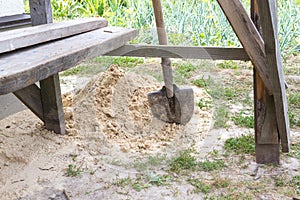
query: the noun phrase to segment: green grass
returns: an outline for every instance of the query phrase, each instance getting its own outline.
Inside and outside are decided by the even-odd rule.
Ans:
[[[70,164],[69,164],[66,170],[67,172],[67,176],[71,177],[75,177],[81,174],[83,171],[81,168],[82,167],[77,167],[76,165]]]
[[[193,80],[193,84],[197,86],[198,87],[204,88],[208,88],[214,84],[214,82],[210,76],[208,78],[204,78],[204,76],[201,77],[203,78],[197,79],[194,81]]]
[[[300,160],[300,143],[296,143],[298,144],[293,144],[291,145],[291,149],[288,155],[292,157],[294,157]]]
[[[203,161],[198,163],[198,166],[199,170],[209,172],[215,170],[220,170],[224,168],[225,166],[225,165],[224,161],[220,160],[216,160],[214,161]]]
[[[222,63],[218,63],[217,66],[222,69],[238,69],[238,64],[235,62],[231,60],[227,60],[229,61],[223,61]]]
[[[231,118],[235,125],[242,127],[249,128],[254,128],[254,116],[253,114],[249,115],[246,114],[244,110],[243,110],[238,113],[237,113],[233,116]]]
[[[192,75],[190,74],[196,70],[196,68],[193,64],[186,62],[182,63],[179,63],[181,64],[175,63],[173,65],[175,68],[175,72],[179,74],[183,77],[186,78],[188,78]]]
[[[186,170],[194,170],[197,166],[197,162],[195,157],[191,154],[192,152],[191,148],[180,152],[178,157],[174,158],[170,163],[170,171],[177,173],[181,173],[185,171]]]
[[[212,106],[212,102],[209,100],[202,98],[200,98],[197,104],[198,105],[200,109],[207,108],[211,108]]]
[[[294,176],[291,180],[290,182],[289,180],[289,185],[294,188],[295,191],[298,196],[300,193],[300,176]]]
[[[230,138],[226,140],[224,146],[225,150],[229,152],[233,152],[237,154],[254,154],[255,152],[255,143],[254,136],[250,135],[242,135],[242,136],[235,138]]]
[[[188,181],[193,187],[194,185],[194,190],[192,190],[196,193],[201,193],[208,194],[211,190],[212,189],[210,185],[205,183],[197,178],[190,178],[192,179],[188,179]]]
[[[113,60],[113,64],[115,64],[121,67],[131,68],[137,66],[138,64],[142,64],[144,63],[144,59],[140,58],[128,57],[115,57]]]

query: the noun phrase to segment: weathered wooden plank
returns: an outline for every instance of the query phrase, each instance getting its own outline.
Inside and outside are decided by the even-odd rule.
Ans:
[[[279,164],[280,149],[279,138],[279,134],[277,129],[277,125],[275,107],[273,95],[268,94],[263,82],[261,78],[257,72],[254,67],[254,102],[255,124],[255,134],[256,156],[256,163],[272,163]],[[258,11],[257,0],[251,0],[251,17],[254,23],[261,33],[260,17]]]
[[[31,17],[32,25],[36,25],[52,23],[53,22],[52,17],[52,11],[51,4],[50,0],[29,0],[30,12]]]
[[[56,133],[65,134],[65,123],[64,116],[60,86],[59,78],[58,73],[47,78],[40,82],[41,93],[41,97],[43,110],[43,118],[45,123],[45,127],[49,130],[53,130]]]
[[[13,27],[18,27],[28,25],[32,24],[31,23],[31,19],[30,15],[26,14],[16,14],[18,15],[14,15],[8,16],[0,17],[0,31],[3,31],[5,28],[6,30]]]
[[[55,23],[41,25],[37,26],[18,29],[9,31],[1,32],[0,35],[0,53],[6,52],[33,45],[66,37],[93,30],[107,26],[108,22],[103,18],[89,18],[85,19],[79,19],[70,21]]]
[[[33,84],[31,85],[26,87],[20,90],[14,92],[14,95],[20,100],[36,115],[43,121],[44,121],[43,116],[43,110],[42,106],[40,89],[37,85]]]
[[[122,46],[135,37],[137,33],[135,29],[119,28],[115,27],[113,31],[110,27],[104,27],[106,28],[99,29],[60,40],[45,44],[41,44],[37,46],[18,50],[13,52],[0,55],[0,95],[12,92],[18,90],[66,69],[74,66],[85,59],[102,55]]]
[[[267,68],[266,59],[264,49],[264,43],[259,33],[243,6],[239,0],[217,0],[219,4],[227,18],[240,41],[252,62],[256,68],[270,94],[274,93],[272,85]]]
[[[225,60],[242,60],[246,61],[250,60],[248,55],[246,53],[243,48],[236,48],[214,47],[209,47],[189,46],[155,45],[144,45],[128,44],[121,47],[104,55],[113,56],[122,56],[145,57],[162,57],[175,58],[198,59],[202,59]]]
[[[278,129],[280,136],[281,144],[283,152],[289,152],[290,144],[290,134],[288,113],[288,109],[286,95],[285,85],[283,72],[282,61],[279,42],[278,40],[277,15],[277,10],[276,1],[272,0],[267,0],[265,1],[257,1],[259,14],[261,19],[261,26],[263,38],[265,42],[265,49],[267,60],[267,62],[270,74],[270,78],[273,84],[273,92],[275,103],[276,114]]]

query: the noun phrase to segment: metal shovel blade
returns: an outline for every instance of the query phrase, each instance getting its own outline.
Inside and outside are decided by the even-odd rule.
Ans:
[[[153,116],[163,121],[171,123],[183,124],[183,125],[187,124],[190,120],[193,114],[194,108],[194,94],[192,88],[184,88],[180,89],[173,83],[174,91],[174,95],[172,98],[168,98],[166,92],[166,88],[164,85],[161,90],[149,93],[148,94],[148,98]]]

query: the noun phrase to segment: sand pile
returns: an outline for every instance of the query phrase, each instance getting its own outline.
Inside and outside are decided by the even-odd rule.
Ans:
[[[125,73],[122,69],[115,65],[111,65],[102,75],[91,81],[81,90],[74,94],[69,94],[64,97],[64,103],[66,115],[68,132],[72,135],[76,135],[78,130],[80,136],[93,134],[100,138],[104,141],[119,147],[124,152],[144,152],[155,151],[171,143],[177,138],[187,137],[191,139],[195,139],[193,132],[199,135],[203,132],[207,131],[210,125],[211,112],[207,110],[202,111],[195,105],[196,121],[194,117],[188,125],[184,126],[173,124],[165,123],[157,119],[152,116],[149,103],[147,97],[147,93],[160,89],[161,85],[151,76],[140,75],[129,72]],[[200,97],[202,98],[210,98],[203,90],[195,89],[196,103]],[[76,113],[74,118],[71,113]]]

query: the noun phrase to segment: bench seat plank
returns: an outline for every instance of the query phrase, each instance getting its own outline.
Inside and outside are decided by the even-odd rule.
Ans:
[[[102,18],[87,18],[85,19],[80,19],[69,21],[55,23],[45,24],[37,26],[24,28],[2,32],[0,34],[0,53],[7,52],[21,48],[30,46],[49,41],[66,37],[97,29],[100,28],[106,27],[108,23],[106,19]]]
[[[8,53],[0,54],[0,95],[16,91],[59,72],[63,71],[76,65],[85,59],[102,55],[120,47],[135,37],[137,33],[135,29],[131,29],[115,27],[107,27],[103,28],[56,41],[22,49]]]

